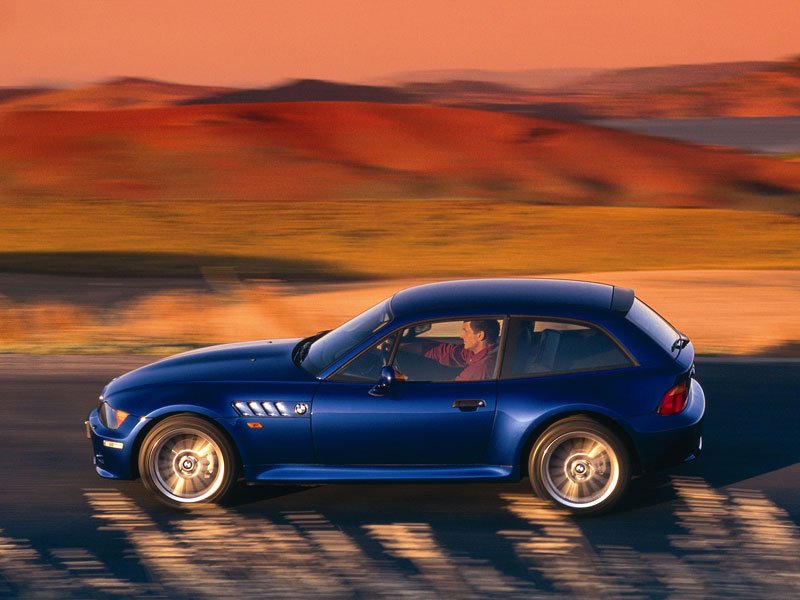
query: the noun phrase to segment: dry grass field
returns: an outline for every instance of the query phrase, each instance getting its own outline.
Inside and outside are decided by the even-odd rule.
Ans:
[[[228,269],[242,277],[268,277],[290,281],[522,275],[570,272],[669,269],[800,269],[800,218],[783,214],[705,209],[535,206],[527,203],[445,199],[439,200],[347,201],[306,203],[82,202],[64,200],[0,203],[0,271],[85,275],[200,276],[203,268]]]

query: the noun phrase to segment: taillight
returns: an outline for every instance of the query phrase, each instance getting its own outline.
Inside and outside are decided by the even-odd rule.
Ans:
[[[689,379],[674,386],[664,394],[657,411],[659,415],[666,416],[674,415],[679,413],[685,408],[688,397],[689,384],[691,380]]]

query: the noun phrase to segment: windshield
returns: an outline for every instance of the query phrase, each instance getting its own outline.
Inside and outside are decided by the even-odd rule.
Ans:
[[[387,325],[393,317],[390,307],[390,301],[386,300],[312,342],[301,364],[303,368],[315,375],[319,374],[323,369],[333,363]]]

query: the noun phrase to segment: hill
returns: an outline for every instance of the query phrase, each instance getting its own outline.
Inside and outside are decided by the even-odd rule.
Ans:
[[[740,62],[634,68],[611,71],[584,69],[552,69],[506,72],[468,69],[418,72],[406,74],[407,80],[392,80],[392,85],[365,85],[306,79],[263,88],[235,89],[177,84],[138,78],[121,78],[77,89],[37,90],[0,89],[0,112],[39,110],[64,111],[97,111],[202,104],[249,104],[295,102],[362,102],[386,104],[425,104],[524,114],[539,117],[578,121],[612,118],[654,118],[780,116],[800,115],[800,56],[785,61],[765,62]]]
[[[705,85],[724,78],[746,75],[776,66],[779,62],[757,61],[674,65],[620,69],[594,74],[570,84],[562,86],[557,91],[568,94],[607,94],[652,92],[667,88]]]
[[[800,164],[707,148],[579,124],[480,111],[430,106],[335,102],[199,105],[149,109],[83,112],[32,111],[0,113],[0,199],[128,199],[222,201],[227,199],[269,201],[336,199],[469,198],[501,199],[546,204],[721,207],[797,212],[800,195]]]
[[[320,80],[304,79],[273,87],[253,89],[245,89],[180,101],[179,104],[219,104],[242,103],[333,101],[388,103],[398,104],[416,102],[419,96],[387,87],[350,84],[339,83]]]
[[[226,88],[204,86],[186,85],[132,77],[123,77],[92,85],[73,89],[43,90],[17,97],[0,104],[0,110],[35,110],[88,111],[159,107],[195,97],[222,93],[230,89]]]
[[[573,120],[586,120],[608,118],[672,118],[695,117],[782,116],[800,115],[800,56],[786,61],[766,62],[740,62],[634,68],[596,73],[555,88],[537,88],[493,82],[491,73],[485,74],[485,80],[447,80],[407,84],[407,88],[422,94],[426,102],[519,113]]]
[[[724,78],[700,85],[686,85],[654,91],[650,93],[625,97],[621,96],[608,100],[603,113],[610,116],[687,117],[703,117],[726,116],[732,117],[757,116],[779,116],[800,115],[800,56],[790,61],[769,64],[763,68]]]
[[[600,75],[607,71],[601,69],[585,68],[549,68],[545,69],[532,69],[509,71],[482,69],[450,69],[411,71],[398,74],[385,80],[388,84],[403,86],[410,83],[433,83],[453,81],[467,81],[482,82],[536,91],[556,90],[577,84],[582,81],[591,77]]]
[[[13,100],[36,94],[40,94],[52,91],[52,88],[36,87],[0,87],[0,104]]]

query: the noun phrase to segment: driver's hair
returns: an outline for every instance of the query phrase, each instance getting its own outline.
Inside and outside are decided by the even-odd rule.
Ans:
[[[468,321],[471,330],[475,333],[483,332],[485,341],[490,344],[496,344],[499,337],[500,327],[498,321],[493,319],[485,319],[483,320],[476,320]]]

